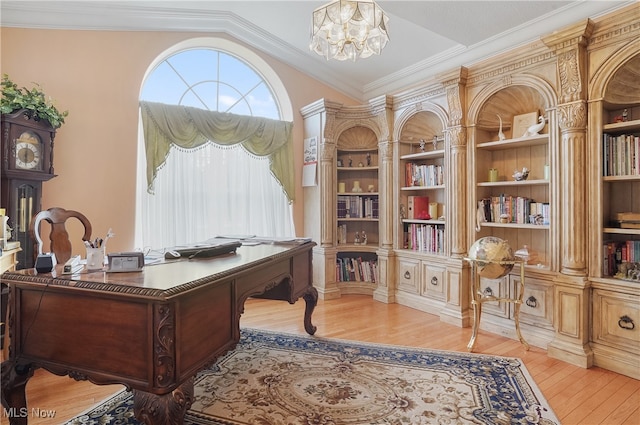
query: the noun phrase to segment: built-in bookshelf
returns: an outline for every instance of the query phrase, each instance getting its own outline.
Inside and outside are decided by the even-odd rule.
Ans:
[[[399,175],[400,191],[400,222],[401,228],[399,233],[402,237],[398,244],[399,249],[432,255],[444,255],[446,239],[445,223],[446,185],[446,172],[444,142],[441,129],[433,124],[434,120],[429,117],[428,113],[424,112],[414,117],[414,122],[422,118],[425,122],[423,126],[423,138],[418,138],[419,134],[405,132],[399,143],[400,155]],[[413,130],[417,127],[414,123]]]
[[[638,366],[638,353],[640,349],[640,140],[640,88],[637,77],[640,72],[640,49],[623,50],[606,61],[597,72],[592,84],[599,90],[591,94],[596,100],[590,104],[589,114],[590,142],[592,157],[590,165],[591,220],[590,235],[591,256],[589,269],[591,288],[590,309],[591,313],[590,334],[590,345],[593,351],[593,364],[640,379],[640,370]]]
[[[602,277],[640,282],[640,116],[636,119],[630,119],[636,114],[640,115],[640,107],[620,107],[605,111],[602,139],[602,177],[604,214],[602,220]]]
[[[441,255],[445,253],[445,241],[444,200],[445,182],[444,149],[438,149],[438,137],[432,143],[431,150],[425,150],[425,143],[421,142],[417,144],[419,152],[405,154],[400,157],[401,163],[404,169],[404,183],[401,188],[403,204],[405,207],[402,222],[403,239],[402,248],[408,250]],[[417,148],[409,144],[409,151]]]
[[[375,290],[378,281],[377,274],[378,261],[376,253],[379,243],[380,200],[379,159],[376,137],[371,131],[361,127],[353,127],[345,131],[338,139],[336,157],[336,227],[336,281],[341,293],[369,293]]]
[[[514,251],[525,246],[535,251],[539,262],[536,267],[549,268],[549,231],[551,224],[550,181],[549,134],[536,134],[527,137],[505,138],[501,140],[484,140],[476,145],[476,230],[483,236],[493,235],[509,241]]]
[[[339,149],[337,155],[337,184],[338,190],[336,196],[337,240],[339,246],[356,246],[366,250],[370,246],[377,247],[378,241],[379,206],[378,157],[377,149],[353,149],[347,150]]]

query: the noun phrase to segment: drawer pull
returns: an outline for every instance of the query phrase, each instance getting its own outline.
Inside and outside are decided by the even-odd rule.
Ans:
[[[438,286],[438,278],[435,276],[433,276],[431,280],[431,284],[435,286]]]
[[[410,279],[411,277],[411,275],[409,271],[405,271],[404,276],[405,279]]]
[[[536,308],[538,305],[537,299],[533,296],[530,296],[526,301],[526,305],[532,308]]]
[[[492,296],[493,295],[493,291],[492,291],[491,287],[487,287],[483,290],[483,294],[488,296]]]
[[[623,329],[629,330],[633,330],[635,327],[635,325],[633,321],[629,316],[625,315],[623,316],[622,316],[618,322],[618,326]]]

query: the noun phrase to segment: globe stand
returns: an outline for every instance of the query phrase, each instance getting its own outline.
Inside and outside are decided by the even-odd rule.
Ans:
[[[491,301],[506,302],[514,303],[514,317],[516,333],[519,340],[527,352],[530,347],[521,334],[519,318],[520,307],[523,302],[525,276],[524,271],[525,260],[517,257],[513,260],[507,260],[495,261],[483,259],[475,259],[466,257],[463,259],[471,264],[471,273],[472,277],[471,284],[471,303],[473,307],[473,318],[472,335],[467,347],[468,351],[472,352],[477,338],[481,315],[482,303]],[[485,267],[488,263],[504,266],[510,266],[519,265],[520,269],[520,282],[516,291],[515,298],[504,298],[486,294],[481,289],[478,265]]]

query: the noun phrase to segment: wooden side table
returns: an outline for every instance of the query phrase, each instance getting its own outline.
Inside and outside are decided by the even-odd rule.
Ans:
[[[473,351],[475,344],[481,319],[482,303],[492,301],[514,303],[514,317],[516,333],[519,340],[527,351],[530,347],[521,334],[519,318],[520,308],[523,301],[525,279],[524,266],[526,261],[518,257],[513,260],[493,261],[473,259],[466,257],[463,259],[471,264],[471,302],[473,309],[473,316],[472,335],[467,347],[469,352]],[[479,263],[483,265],[488,263],[497,264],[508,266],[519,266],[520,276],[520,282],[517,286],[514,296],[505,298],[483,293],[480,283],[480,276],[478,268]]]

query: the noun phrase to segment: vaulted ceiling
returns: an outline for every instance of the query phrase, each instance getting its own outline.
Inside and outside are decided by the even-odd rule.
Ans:
[[[29,1],[1,0],[0,5],[0,23],[5,27],[147,31],[191,31],[211,33],[223,32],[251,45],[354,98],[364,101],[381,94],[392,93],[417,84],[426,78],[462,65],[468,66],[486,57],[532,41],[563,27],[588,18],[594,18],[635,2],[634,0],[522,1],[377,1],[389,16],[390,42],[380,55],[353,62],[328,61],[309,50],[311,16],[314,9],[327,2],[310,0],[298,1],[172,1],[164,0],[118,1],[79,0],[73,1]]]

